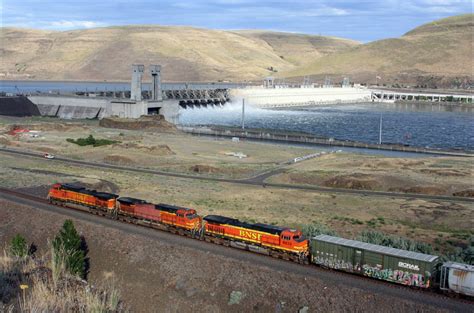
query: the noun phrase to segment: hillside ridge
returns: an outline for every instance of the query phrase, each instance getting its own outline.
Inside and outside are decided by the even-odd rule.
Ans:
[[[231,80],[238,81],[261,78],[283,70],[289,70],[322,56],[357,45],[357,42],[333,37],[326,37],[301,34],[262,32],[257,34],[241,33],[235,31],[213,30],[186,26],[128,25],[68,31],[49,31],[13,28],[2,28],[0,40],[5,43],[1,51],[0,70],[0,78],[7,79],[87,80],[128,80],[130,75],[130,65],[134,63],[153,64],[162,64],[164,79],[168,81],[204,81]]]
[[[446,18],[419,26],[399,37],[379,40],[360,45],[322,57],[302,67],[279,73],[281,77],[288,77],[297,80],[304,76],[309,76],[316,80],[330,75],[337,80],[348,75],[355,82],[378,83],[390,85],[401,84],[423,87],[450,87],[465,88],[474,85],[473,74],[474,63],[473,54],[474,13]]]
[[[130,67],[132,63],[153,64],[162,64],[164,81],[259,81],[268,75],[300,82],[304,76],[308,76],[315,82],[324,80],[326,76],[332,77],[333,82],[338,82],[348,76],[353,82],[391,84],[406,84],[429,87],[448,86],[461,88],[472,85],[474,14],[467,14],[446,18],[419,26],[399,37],[379,40],[363,44],[353,40],[334,37],[260,30],[217,30],[186,26],[136,25],[114,26],[68,31],[57,31],[17,28],[1,28],[0,39],[3,44],[0,50],[0,79],[10,79],[114,81],[128,81],[130,77]]]

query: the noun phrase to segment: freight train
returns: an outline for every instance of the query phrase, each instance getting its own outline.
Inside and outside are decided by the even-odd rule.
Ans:
[[[474,297],[474,266],[460,263],[448,262],[441,264],[438,256],[419,253],[325,235],[321,235],[308,239],[299,230],[260,223],[246,223],[233,218],[216,215],[199,216],[195,209],[165,204],[154,204],[141,199],[120,196],[112,193],[101,192],[70,184],[58,184],[53,185],[48,194],[48,200],[54,204],[86,210],[92,213],[123,221],[163,230],[197,239],[251,251],[304,264],[311,264],[405,285],[422,289],[437,289],[442,291]]]

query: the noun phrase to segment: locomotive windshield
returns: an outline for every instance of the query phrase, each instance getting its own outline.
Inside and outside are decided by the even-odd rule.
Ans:
[[[305,235],[295,235],[294,237],[293,235],[293,240],[295,240],[297,242],[302,242],[307,239],[303,236]]]
[[[187,214],[186,217],[188,219],[193,219],[197,217],[197,214]]]

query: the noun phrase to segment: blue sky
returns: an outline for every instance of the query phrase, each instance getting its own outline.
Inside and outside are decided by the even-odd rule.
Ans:
[[[473,0],[361,0],[357,1],[325,0],[197,0],[127,0],[110,1],[106,0],[0,0],[1,26],[9,26],[58,30],[65,30],[120,25],[141,24],[183,25],[217,29],[261,29],[327,35],[349,38],[366,42],[389,37],[397,37],[419,25],[444,17],[473,12]]]

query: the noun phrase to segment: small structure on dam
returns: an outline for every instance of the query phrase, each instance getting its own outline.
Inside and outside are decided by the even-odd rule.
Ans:
[[[28,96],[29,100],[36,104],[42,116],[52,116],[70,119],[89,119],[115,116],[125,118],[139,118],[140,116],[152,114],[160,114],[164,116],[166,120],[173,123],[177,123],[179,108],[179,100],[167,98],[164,100],[161,83],[161,65],[150,65],[150,77],[152,82],[151,97],[144,97],[143,84],[142,82],[145,71],[145,66],[140,64],[134,64],[132,67],[132,73],[130,93],[130,99],[102,96],[97,96],[97,93],[80,96],[76,94],[62,95],[41,94]]]
[[[162,93],[161,76],[161,66],[159,65],[151,65],[150,67],[150,71],[152,79],[151,88],[151,100],[154,101],[162,101],[163,99]]]
[[[144,65],[133,64],[130,91],[117,91],[98,90],[94,92],[84,91],[77,91],[73,93],[63,94],[39,93],[27,95],[29,99],[38,106],[41,115],[72,119],[89,119],[115,116],[125,118],[138,118],[144,115],[162,114],[168,122],[177,123],[180,108],[197,107],[212,105],[221,105],[230,99],[227,87],[221,87],[217,84],[209,83],[200,85],[184,83],[185,88],[175,87],[171,89],[163,89],[161,77],[161,65],[150,65],[148,69],[151,81],[150,90],[144,90],[143,78],[147,71]]]
[[[131,87],[131,91],[130,100],[137,101],[141,101],[142,99],[142,79],[144,71],[144,65],[132,65],[132,74]]]

